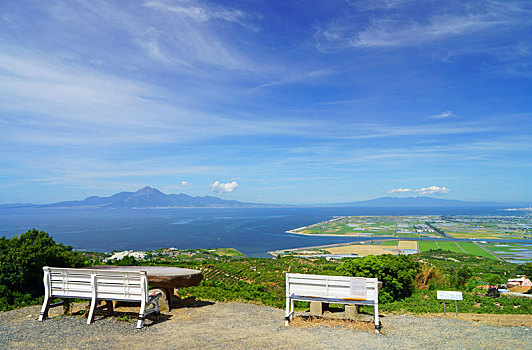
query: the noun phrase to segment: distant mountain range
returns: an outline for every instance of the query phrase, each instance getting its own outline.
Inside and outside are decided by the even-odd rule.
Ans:
[[[191,196],[184,194],[166,194],[154,188],[147,186],[135,192],[121,192],[108,197],[91,196],[83,200],[73,201],[66,201],[57,203],[40,205],[24,203],[6,204],[0,205],[0,209],[25,208],[54,208],[87,209],[107,208],[111,209],[128,208],[132,209],[163,208],[216,208],[289,207],[297,207],[290,205],[267,204],[242,202],[234,200],[226,200],[212,196]],[[314,207],[443,207],[480,207],[507,208],[511,206],[529,206],[531,203],[502,203],[483,201],[485,202],[477,202],[441,199],[429,197],[384,197],[376,199],[355,202],[335,203],[323,203],[309,206]]]
[[[330,204],[326,206],[343,207],[501,207],[508,206],[508,204],[486,201],[478,202],[455,200],[441,199],[429,197],[381,197],[381,198],[363,201],[340,203]]]
[[[113,209],[128,208],[132,209],[163,208],[200,208],[216,207],[220,208],[235,207],[281,207],[280,205],[249,203],[232,200],[224,200],[220,198],[212,196],[197,196],[195,197],[184,194],[166,194],[154,188],[147,186],[135,192],[121,192],[108,197],[91,196],[83,200],[73,201],[67,201],[50,204],[39,205],[33,204],[8,204],[0,205],[0,208],[8,209],[9,208],[58,208],[81,209],[95,209],[106,208]]]

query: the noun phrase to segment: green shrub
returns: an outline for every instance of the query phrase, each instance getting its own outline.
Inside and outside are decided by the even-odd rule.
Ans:
[[[42,266],[67,267],[78,267],[85,266],[86,260],[81,253],[73,251],[71,247],[56,243],[46,232],[33,229],[9,239],[0,236],[0,309],[4,310],[20,306],[24,306],[37,297],[42,296],[44,292]]]
[[[522,266],[522,274],[526,275],[526,277],[531,278],[532,278],[532,262],[528,262]]]
[[[414,279],[421,269],[420,264],[414,261],[407,255],[387,255],[374,256],[372,255],[361,258],[347,259],[338,267],[338,271],[347,276],[376,278],[383,283],[379,296],[379,301],[385,303],[411,296],[414,289]]]
[[[138,266],[140,265],[138,261],[132,256],[130,256],[128,255],[119,260],[110,263],[111,265],[122,266]]]

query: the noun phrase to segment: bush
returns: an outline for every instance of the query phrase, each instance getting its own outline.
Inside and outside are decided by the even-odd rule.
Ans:
[[[110,263],[111,265],[122,266],[138,266],[140,265],[138,261],[132,256],[130,256],[128,255],[119,260]]]
[[[43,275],[42,266],[65,267],[78,267],[85,266],[86,260],[81,253],[73,251],[71,247],[56,243],[46,232],[34,229],[9,239],[0,236],[0,292],[0,306],[2,310],[28,304],[30,300],[43,295],[44,289],[42,279]]]
[[[380,292],[379,300],[384,303],[408,297],[411,295],[414,289],[414,279],[420,271],[420,264],[412,260],[409,256],[403,255],[396,256],[387,254],[378,256],[369,256],[362,258],[347,259],[338,267],[338,271],[347,276],[378,278],[378,280],[383,282],[383,286]]]
[[[469,280],[473,275],[472,269],[470,267],[466,266],[462,266],[457,269],[450,269],[451,279],[451,283],[452,287],[462,290],[465,290],[466,285]]]
[[[445,287],[449,284],[446,277],[441,270],[431,265],[425,263],[421,265],[421,270],[416,276],[414,281],[414,285],[415,289],[428,289],[433,290],[439,287]]]
[[[528,262],[522,266],[522,274],[526,275],[527,278],[532,278],[532,262]]]

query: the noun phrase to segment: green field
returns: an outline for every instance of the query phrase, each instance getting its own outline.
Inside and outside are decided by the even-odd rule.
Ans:
[[[420,252],[423,252],[431,250],[437,250],[438,248],[435,242],[433,241],[419,241],[419,248]]]
[[[216,248],[218,249],[213,249],[209,251],[214,251],[215,254],[219,256],[236,257],[245,257],[245,255],[233,248]]]
[[[463,251],[457,246],[455,242],[450,242],[444,241],[442,242],[438,242],[438,244],[442,250],[447,250],[452,252],[463,253]]]
[[[474,243],[470,242],[459,242],[458,244],[469,254],[484,257],[490,259],[496,259],[496,257],[492,254],[486,251]]]
[[[494,255],[486,251],[472,242],[438,242],[438,244],[442,250],[448,250],[453,252],[464,253],[457,245],[457,244],[469,254],[474,256],[478,256],[490,259],[497,259]],[[419,246],[420,252],[423,252],[433,250],[438,250],[438,246],[437,246],[435,241],[419,241]]]
[[[399,232],[397,236],[400,237],[419,237],[419,235],[415,233],[409,232]]]
[[[382,241],[381,245],[384,246],[397,246],[398,241],[396,240],[385,240],[387,241]]]

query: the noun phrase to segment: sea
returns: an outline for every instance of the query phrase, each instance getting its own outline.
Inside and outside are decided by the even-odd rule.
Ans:
[[[380,208],[371,207],[344,208],[338,207],[314,208],[197,208],[173,209],[0,209],[0,236],[12,237],[33,228],[48,232],[54,240],[82,251],[99,251],[104,252],[130,250],[151,250],[169,247],[180,249],[191,249],[234,248],[248,256],[257,257],[271,257],[267,251],[367,240],[367,238],[339,237],[320,237],[286,233],[286,231],[341,216],[376,215],[521,215],[517,212],[510,212],[492,208]]]

